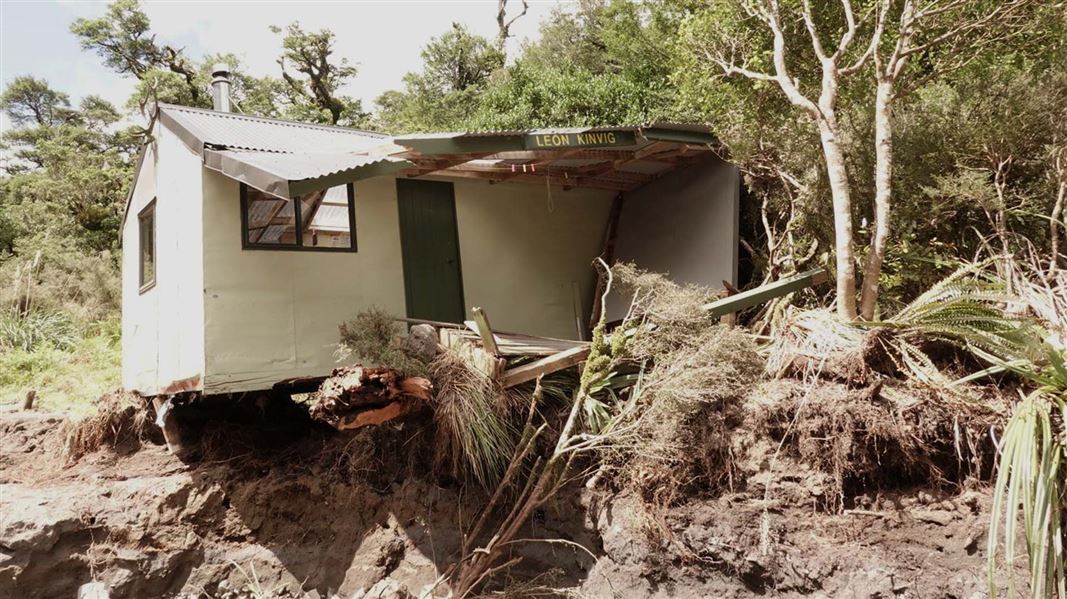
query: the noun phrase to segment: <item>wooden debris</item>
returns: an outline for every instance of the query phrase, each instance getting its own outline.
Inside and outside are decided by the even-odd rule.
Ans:
[[[551,374],[575,365],[585,360],[591,348],[587,345],[581,345],[506,371],[503,375],[503,387],[508,388],[535,379],[540,375]]]
[[[369,425],[376,425],[420,410],[426,406],[432,395],[432,386],[430,380],[420,377],[405,377],[396,371],[388,368],[365,368],[360,365],[336,369],[322,384],[316,402],[310,409],[311,417],[341,430],[347,430]]]
[[[477,327],[477,331],[482,339],[484,349],[489,353],[495,356],[501,355],[494,338],[494,334],[485,311],[479,307],[474,307],[472,310]]]
[[[704,305],[703,309],[713,316],[721,316],[760,304],[784,295],[826,282],[830,277],[825,269],[820,268],[787,277],[775,282],[742,292]]]

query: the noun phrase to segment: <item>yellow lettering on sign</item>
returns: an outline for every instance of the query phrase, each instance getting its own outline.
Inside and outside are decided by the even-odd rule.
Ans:
[[[616,140],[614,132],[608,132],[607,135],[608,143],[612,144],[616,143]]]

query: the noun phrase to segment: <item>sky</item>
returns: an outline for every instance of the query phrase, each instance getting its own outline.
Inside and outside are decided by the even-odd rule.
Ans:
[[[142,2],[159,42],[183,48],[195,60],[207,53],[233,52],[252,75],[280,75],[276,61],[281,52],[281,36],[269,31],[271,24],[283,27],[296,20],[307,30],[332,29],[337,35],[335,54],[357,66],[360,73],[344,93],[362,99],[365,108],[371,108],[376,97],[386,90],[400,88],[403,74],[421,68],[420,50],[431,38],[447,31],[453,22],[463,23],[472,31],[493,39],[496,34],[496,0],[335,0],[331,1],[263,0],[254,1],[150,0]],[[95,53],[83,50],[68,28],[79,17],[97,17],[105,14],[107,2],[88,1],[0,0],[0,81],[5,86],[18,75],[30,75],[47,80],[52,87],[69,95],[73,103],[94,93],[122,108],[134,87],[134,80],[110,72]],[[555,0],[530,0],[528,13],[513,25],[508,55],[514,55],[522,41],[536,37],[539,22],[556,6],[567,4]],[[509,8],[513,14],[521,8],[520,0],[513,0]],[[6,118],[0,118],[0,126],[7,128]]]

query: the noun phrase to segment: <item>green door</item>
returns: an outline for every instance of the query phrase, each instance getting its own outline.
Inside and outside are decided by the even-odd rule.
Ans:
[[[456,216],[453,187],[452,183],[397,178],[397,192],[405,290],[408,317],[459,323],[464,320],[465,313]]]

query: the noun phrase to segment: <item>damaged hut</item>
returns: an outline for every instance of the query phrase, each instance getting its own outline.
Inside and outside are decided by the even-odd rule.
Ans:
[[[210,395],[269,389],[279,382],[326,376],[336,365],[337,325],[370,306],[415,319],[461,323],[475,306],[484,307],[499,330],[564,339],[581,339],[589,324],[597,282],[592,260],[605,252],[650,270],[668,272],[676,281],[720,287],[724,280],[736,284],[739,172],[711,151],[716,141],[705,126],[668,124],[567,129],[450,133],[391,136],[352,129],[260,118],[229,112],[227,72],[216,69],[215,111],[161,104],[153,121],[152,140],[142,151],[123,222],[123,386],[149,396],[195,391]]]

